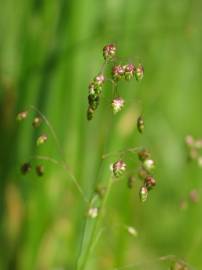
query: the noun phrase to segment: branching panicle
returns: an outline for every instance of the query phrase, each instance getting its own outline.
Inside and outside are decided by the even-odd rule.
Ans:
[[[132,80],[134,77],[138,81],[143,80],[144,70],[142,64],[138,64],[137,69],[134,63],[127,63],[124,65],[115,63],[117,50],[116,45],[112,44],[109,44],[103,47],[103,56],[105,61],[102,67],[101,71],[92,81],[89,85],[88,105],[87,114],[87,119],[90,120],[93,118],[94,114],[98,107],[102,95],[104,83],[107,79],[112,82],[112,91],[116,90],[116,95],[111,102],[112,106],[112,110],[114,114],[115,114],[122,110],[125,102],[123,98],[117,94],[117,88],[119,81],[123,80],[128,81]],[[114,64],[111,70],[111,78],[105,78],[104,71],[107,64],[112,63]]]

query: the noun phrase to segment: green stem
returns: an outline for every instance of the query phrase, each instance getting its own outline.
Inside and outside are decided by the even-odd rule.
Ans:
[[[142,149],[144,148],[142,147],[133,147],[135,148],[130,148],[123,150],[118,151],[109,153],[102,155],[102,159],[105,159],[111,156],[119,154],[120,155],[124,155],[128,153],[129,152],[133,154],[134,154],[141,150]]]
[[[85,203],[89,203],[89,202],[86,196],[85,195],[85,194],[78,182],[74,175],[69,169],[64,162],[62,162],[48,156],[44,156],[36,155],[37,156],[32,156],[31,159],[35,159],[48,161],[52,163],[62,167],[69,176],[75,185],[77,189],[80,193]]]
[[[87,245],[85,242],[85,238],[88,232],[89,227],[89,223],[90,221],[88,216],[86,219],[85,225],[80,249],[80,253],[77,261],[76,270],[84,270],[86,267],[87,263],[95,245],[96,240],[97,242],[97,238],[96,236],[99,232],[100,225],[104,217],[105,213],[105,208],[110,192],[113,181],[113,180],[111,177],[108,182],[106,191],[103,199],[102,200],[100,207],[100,211],[98,216],[93,224],[92,230],[91,230]]]

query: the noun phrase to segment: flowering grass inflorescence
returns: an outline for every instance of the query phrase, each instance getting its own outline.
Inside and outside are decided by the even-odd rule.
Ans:
[[[120,154],[118,159],[111,165],[111,170],[112,174],[106,186],[100,186],[96,187],[90,199],[87,199],[79,183],[66,164],[65,159],[55,132],[46,117],[35,107],[31,106],[28,110],[18,113],[17,120],[22,123],[27,117],[30,110],[34,111],[36,114],[32,121],[32,127],[36,129],[46,124],[57,145],[62,158],[61,165],[59,161],[47,156],[37,156],[34,158],[50,161],[63,167],[72,179],[78,190],[81,194],[87,206],[84,228],[82,238],[80,245],[80,251],[76,263],[76,270],[85,270],[89,260],[90,255],[103,230],[101,224],[105,212],[106,204],[112,185],[117,181],[125,177],[127,180],[127,186],[131,189],[136,188],[137,180],[138,177],[141,181],[139,188],[139,196],[141,202],[146,202],[150,191],[156,186],[156,180],[153,174],[155,167],[155,163],[150,153],[147,149],[140,147],[131,148],[121,151],[119,151],[115,154]],[[120,81],[129,81],[135,78],[137,82],[142,80],[144,75],[144,69],[142,64],[135,65],[132,63],[122,64],[117,62],[117,47],[113,44],[108,44],[103,49],[104,64],[101,72],[97,74],[89,85],[88,102],[87,119],[91,120],[100,103],[103,91],[103,87],[106,81],[112,82],[113,97],[111,104],[113,113],[116,114],[122,110],[125,104],[125,100],[118,93],[117,89]],[[201,152],[202,146],[202,139],[194,140],[192,136],[187,136],[186,141],[189,151],[189,155],[190,159],[198,161],[199,166],[202,166],[202,156]],[[183,261],[174,259],[170,265],[170,270],[187,270],[190,268]],[[33,166],[32,159],[21,165],[21,172],[24,176],[31,171]],[[143,135],[145,126],[143,114],[137,118],[136,126],[139,133]],[[37,148],[47,142],[48,138],[47,134],[41,133],[36,140]],[[124,225],[123,228],[131,235],[135,237],[139,234],[133,226]],[[189,194],[189,198],[193,203],[197,203],[199,199],[197,190],[192,190]],[[44,166],[38,163],[35,167],[35,173],[40,177],[44,175]],[[106,78],[104,71],[106,65],[112,63],[111,78]],[[132,164],[126,159],[132,154]],[[110,153],[103,156],[103,159],[111,155]],[[138,166],[135,162],[135,159],[138,159]],[[165,256],[165,260],[170,259]]]
[[[37,109],[32,106],[29,110],[21,112],[17,116],[17,121],[22,121],[26,119],[30,110],[33,110],[36,114],[32,122],[33,128],[43,127],[43,123],[45,123],[49,129],[51,134],[55,140],[62,158],[61,166],[66,170],[78,189],[87,205],[87,208],[85,217],[86,221],[84,227],[84,231],[81,243],[81,249],[77,260],[76,267],[77,270],[82,270],[86,269],[87,262],[100,232],[100,227],[102,219],[104,215],[107,200],[112,186],[115,182],[123,177],[127,177],[127,184],[130,189],[135,186],[137,176],[141,181],[139,192],[141,202],[145,202],[147,200],[149,192],[155,187],[156,181],[153,175],[153,171],[155,167],[155,163],[149,151],[141,147],[132,148],[121,151],[120,156],[111,166],[112,174],[106,185],[107,186],[97,187],[92,194],[91,198],[87,199],[79,183],[73,174],[70,172],[65,160],[64,156],[55,132],[46,117]],[[103,88],[106,81],[110,81],[112,84],[113,98],[111,102],[112,112],[115,114],[119,113],[123,108],[125,104],[125,100],[123,98],[118,92],[119,81],[130,81],[134,79],[137,81],[142,81],[144,74],[144,69],[141,63],[136,66],[134,63],[127,63],[123,65],[118,62],[116,54],[118,50],[114,44],[108,44],[103,49],[104,64],[101,71],[94,78],[89,85],[87,119],[91,120],[100,103],[100,99],[102,98]],[[41,147],[48,139],[48,135],[41,132],[36,141],[36,146]],[[142,115],[137,118],[137,123],[136,123],[138,132],[142,134],[144,131],[144,120]],[[27,161],[21,167],[21,173],[26,174],[32,170],[32,161]],[[44,167],[41,163],[34,167],[36,173],[40,178],[44,173]],[[111,73],[111,78],[106,78],[104,71],[107,64],[112,64]],[[131,226],[124,226],[131,235],[136,236],[137,234],[136,230]],[[127,160],[127,155],[133,154],[134,163],[132,166]],[[38,157],[38,159],[44,159],[59,164],[58,161],[50,157]],[[135,166],[135,159],[139,159],[139,165]],[[85,239],[87,233],[88,235],[88,240]],[[94,221],[93,225],[90,223]]]
[[[146,149],[137,147],[138,148],[133,148],[124,150],[120,152],[120,159],[113,163],[111,168],[114,178],[116,179],[125,175],[128,179],[127,184],[129,188],[133,188],[136,182],[136,178],[138,177],[141,181],[142,183],[140,187],[139,192],[140,199],[143,203],[147,200],[149,191],[153,189],[156,185],[156,181],[153,175],[153,172],[155,168],[155,163],[151,156],[150,152]],[[127,163],[125,160],[129,154],[132,154],[132,160],[134,160],[133,164],[135,164],[135,154],[138,158],[141,165],[137,166],[132,165],[132,167],[127,165]],[[123,156],[125,156],[125,159],[123,159]]]
[[[134,63],[128,63],[124,65],[117,63],[117,58],[116,54],[117,50],[116,45],[112,44],[107,44],[109,45],[104,46],[103,51],[104,62],[102,70],[98,75],[96,75],[89,85],[87,117],[88,121],[92,119],[95,112],[99,105],[103,90],[104,83],[109,80],[112,84],[113,96],[114,96],[111,102],[112,110],[114,114],[118,113],[124,106],[125,102],[123,98],[119,94],[118,96],[117,90],[119,81],[124,80],[129,81],[134,78],[138,81],[142,81],[144,74],[144,69],[142,64],[138,64],[137,68]],[[107,79],[104,73],[104,70],[107,64],[113,64],[111,71],[111,77]]]
[[[127,63],[123,65],[118,62],[116,45],[112,44],[109,44],[103,47],[103,56],[105,61],[102,70],[93,80],[89,85],[88,106],[87,115],[87,119],[91,120],[99,104],[102,95],[104,83],[108,81],[112,82],[113,98],[111,102],[112,110],[115,115],[122,110],[125,104],[125,100],[118,94],[117,89],[120,81],[122,80],[129,81],[135,78],[137,82],[142,80],[144,76],[144,69],[142,64],[136,65],[132,63]],[[149,152],[144,149],[139,150],[134,152],[138,155],[141,164],[138,175],[140,179],[143,179],[143,183],[139,191],[139,195],[142,202],[145,202],[148,196],[148,192],[157,184],[152,174],[155,164]],[[120,158],[112,164],[112,171],[115,178],[121,177],[127,170],[127,165],[125,161]],[[142,134],[144,130],[144,119],[141,114],[137,119],[137,130]],[[104,69],[107,64],[112,64],[111,73],[111,77],[107,79],[104,73]],[[128,186],[132,187],[134,181],[128,181]],[[128,177],[130,179],[134,179],[133,174]]]
[[[32,162],[30,161],[26,161],[28,162],[23,163],[20,168],[22,174],[25,175],[30,172],[31,172],[32,168]],[[30,110],[31,109],[17,113],[17,121],[21,122],[25,120],[28,117]],[[38,115],[36,116],[35,116],[32,122],[32,126],[34,129],[39,127],[42,125],[43,121],[43,119]],[[46,134],[42,134],[37,138],[36,142],[36,146],[39,146],[43,144],[48,140],[48,136]],[[44,166],[40,164],[38,164],[37,166],[36,164],[35,171],[37,176],[43,176],[44,174]]]

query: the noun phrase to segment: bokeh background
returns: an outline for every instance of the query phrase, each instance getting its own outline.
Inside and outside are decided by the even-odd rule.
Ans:
[[[40,109],[47,117],[56,131],[68,164],[89,198],[96,185],[105,181],[111,159],[105,160],[101,166],[101,157],[103,153],[141,145],[149,148],[156,162],[156,177],[159,183],[145,204],[139,203],[138,192],[138,182],[131,191],[127,187],[125,179],[114,185],[107,206],[105,228],[87,269],[109,269],[134,264],[130,269],[168,269],[168,263],[158,261],[158,257],[172,254],[187,261],[195,269],[202,269],[202,231],[201,200],[196,204],[189,200],[189,192],[195,188],[201,196],[202,180],[202,170],[194,163],[187,163],[187,154],[183,138],[188,134],[198,137],[202,136],[201,116],[202,112],[201,72],[202,58],[202,18],[201,14],[202,4],[200,0],[173,0],[169,1],[153,0],[59,0],[0,0],[0,146],[0,269],[40,270],[73,269],[78,254],[80,240],[86,209],[81,197],[66,172],[57,166],[45,161],[33,161],[33,165],[42,164],[46,169],[43,177],[37,177],[33,169],[30,173],[24,176],[20,172],[20,167],[23,162],[29,161],[31,156],[38,154],[60,159],[57,149],[48,129],[43,125],[37,130],[32,128],[33,112],[20,126],[16,122],[16,113],[33,105]],[[119,56],[123,59],[144,63],[145,77],[141,83],[133,82],[122,84],[119,92],[126,100],[125,110],[113,118],[110,107],[111,86],[107,83],[101,104],[92,122],[87,122],[86,117],[88,83],[99,70],[103,62],[102,49],[104,45],[111,42],[116,43]],[[145,116],[145,131],[143,135],[138,134],[136,127],[136,119],[141,112]],[[35,145],[36,137],[45,132],[49,137],[48,142],[37,149]],[[134,226],[138,232],[138,237],[133,237],[124,230],[124,225]],[[181,200],[185,200],[187,207],[182,208]]]

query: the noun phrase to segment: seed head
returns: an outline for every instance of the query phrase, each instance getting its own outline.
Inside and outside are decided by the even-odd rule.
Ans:
[[[125,102],[123,98],[119,97],[115,98],[112,100],[112,109],[114,114],[119,113],[117,112],[121,111],[124,106],[124,104]]]
[[[104,45],[103,52],[103,56],[105,60],[109,61],[113,59],[115,57],[116,53],[116,46],[113,44],[109,44],[105,46]]]
[[[41,165],[37,165],[35,169],[36,169],[36,172],[38,176],[43,176],[44,174],[44,167]]]
[[[126,168],[126,163],[124,161],[120,160],[119,160],[115,162],[112,167],[113,173],[115,177],[119,177],[120,176],[125,172]]]
[[[89,95],[88,98],[88,102],[91,109],[96,110],[99,104],[100,97],[97,95]]]
[[[140,160],[141,161],[145,161],[145,160],[150,158],[151,155],[149,151],[145,149],[143,149],[138,152],[138,156]]]
[[[43,120],[39,117],[35,117],[32,123],[32,126],[35,128],[39,127],[41,125],[42,121]]]
[[[140,133],[142,133],[144,129],[144,120],[142,116],[139,116],[137,120],[137,128]]]
[[[21,111],[23,112],[19,112],[17,115],[16,119],[17,121],[21,121],[27,118],[28,112],[29,111]]]
[[[31,164],[28,162],[27,162],[23,164],[22,165],[20,169],[22,174],[24,175],[30,172],[32,167],[31,168]]]
[[[134,64],[128,64],[124,66],[125,73],[124,76],[125,74],[125,78],[126,80],[130,80],[134,77],[135,71],[136,69]]]
[[[121,80],[124,76],[125,71],[124,67],[120,65],[117,65],[113,67],[112,71],[112,75],[114,80],[117,81]]]
[[[148,190],[148,191],[152,189],[156,184],[156,183],[155,179],[151,176],[147,176],[145,179],[145,182],[144,183],[146,187]]]
[[[95,83],[93,82],[91,82],[88,87],[89,91],[90,96],[91,95],[94,95],[95,93]]]
[[[105,78],[103,74],[102,73],[98,75],[97,75],[94,80],[95,86],[102,86],[104,82]]]
[[[142,65],[140,63],[136,69],[135,76],[137,81],[139,81],[143,79],[144,75],[144,69]]]
[[[138,232],[137,231],[134,227],[130,226],[127,226],[127,230],[129,234],[135,237],[139,236],[138,235]]]
[[[95,78],[94,81],[90,83],[88,87],[89,91],[89,94],[92,95],[100,95],[102,92],[102,84],[100,80],[100,79],[96,82]]]
[[[44,135],[39,136],[36,143],[37,145],[38,146],[45,143],[46,142],[48,138],[46,134],[42,134]]]
[[[93,108],[89,106],[87,110],[87,118],[88,120],[92,120],[94,112],[94,109]]]
[[[155,167],[155,165],[154,160],[150,159],[146,159],[146,161],[145,159],[143,163],[143,167],[147,172],[151,172]]]
[[[148,194],[148,189],[144,186],[143,185],[140,189],[139,196],[140,194],[140,199],[143,203],[144,202],[147,200]]]
[[[87,212],[88,217],[93,218],[93,219],[97,217],[98,215],[98,208],[97,207],[93,207],[88,209],[88,214]]]

